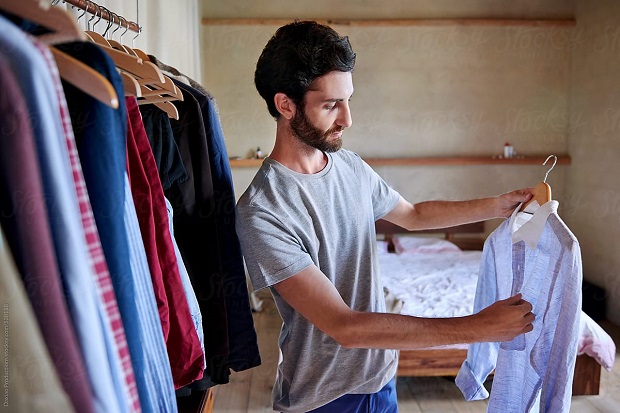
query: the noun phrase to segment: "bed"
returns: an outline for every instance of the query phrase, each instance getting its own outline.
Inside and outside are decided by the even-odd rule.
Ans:
[[[471,314],[484,240],[484,223],[476,223],[438,230],[420,232],[413,234],[382,219],[376,222],[378,257],[388,311],[405,314],[428,317],[450,317]],[[573,383],[573,395],[599,395],[601,367],[609,371],[614,367],[615,346],[610,336],[594,321],[582,311],[578,352]],[[467,355],[467,345],[461,345],[402,351],[399,353],[398,376],[456,376]]]

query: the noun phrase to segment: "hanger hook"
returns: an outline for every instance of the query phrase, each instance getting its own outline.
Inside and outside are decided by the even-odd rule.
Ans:
[[[84,12],[77,17],[77,21],[78,21],[83,17],[84,17],[86,13],[88,8],[89,2],[90,1],[86,0],[85,3]]]
[[[105,9],[108,14],[107,26],[102,36],[106,37],[107,36],[110,29],[113,25],[114,24],[113,21],[114,19],[113,12],[112,12],[108,9],[105,7],[101,7],[104,9]]]
[[[112,13],[114,17],[114,18],[118,18],[117,28],[113,30],[111,34],[111,38],[113,39],[114,34],[122,27],[121,24],[121,22],[120,15],[117,14],[113,12]],[[115,21],[114,23],[116,24]]]
[[[135,40],[141,33],[142,28],[136,23],[136,24],[138,27],[138,32],[137,30],[136,34],[132,39],[132,49],[134,46],[134,42]]]
[[[553,157],[554,159],[553,165],[552,165],[546,173],[543,182],[547,183],[546,182],[547,178],[549,174],[553,169],[555,166],[557,162],[557,156],[555,155],[549,155],[542,165],[544,166],[549,160],[549,159]]]
[[[125,17],[121,16],[119,16],[119,20],[124,20],[126,25],[125,31],[121,34],[118,41],[122,43],[122,39],[125,34],[129,29],[129,22]]]
[[[98,18],[96,22],[92,24],[92,30],[95,31],[95,29],[96,25],[100,22],[102,18],[103,12],[102,8],[98,4],[94,4],[94,5],[96,9],[95,16],[99,17]]]
[[[92,17],[87,20],[87,27],[90,32],[91,28],[91,21],[97,17],[97,6],[95,3],[91,3],[95,9],[94,14],[93,12]],[[88,3],[86,7],[88,10]]]

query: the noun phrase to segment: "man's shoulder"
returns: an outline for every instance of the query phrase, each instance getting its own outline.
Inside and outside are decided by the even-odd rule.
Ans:
[[[349,164],[358,164],[362,162],[363,162],[361,158],[357,153],[350,150],[346,149],[343,148],[333,153],[335,159],[339,159]]]
[[[286,181],[285,177],[280,177],[278,172],[271,162],[265,160],[253,178],[248,187],[240,197],[237,203],[238,208],[250,208],[258,206],[262,206],[269,204],[269,200],[277,200],[282,197],[282,193],[286,194]]]

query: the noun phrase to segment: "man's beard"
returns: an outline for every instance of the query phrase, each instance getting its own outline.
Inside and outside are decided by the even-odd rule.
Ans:
[[[324,132],[311,124],[305,113],[305,108],[301,106],[290,123],[291,128],[295,136],[302,142],[323,152],[335,152],[342,148],[342,140],[339,136],[337,139],[328,140],[333,133],[344,130],[344,127],[340,126],[332,128]]]

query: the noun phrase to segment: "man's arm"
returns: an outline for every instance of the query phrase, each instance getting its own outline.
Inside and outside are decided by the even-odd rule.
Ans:
[[[409,230],[418,230],[442,228],[496,218],[507,218],[520,203],[528,201],[532,197],[530,188],[510,192],[499,196],[466,201],[425,201],[414,205],[401,197],[396,207],[382,218]]]
[[[475,315],[453,318],[425,318],[396,314],[353,311],[343,300],[334,286],[316,266],[311,266],[291,277],[274,285],[274,287],[284,300],[309,321],[344,347],[353,348],[369,348],[414,349],[432,346],[489,341],[503,341],[510,340],[520,334],[531,331],[534,318],[531,304],[521,299],[520,295],[496,302]]]

